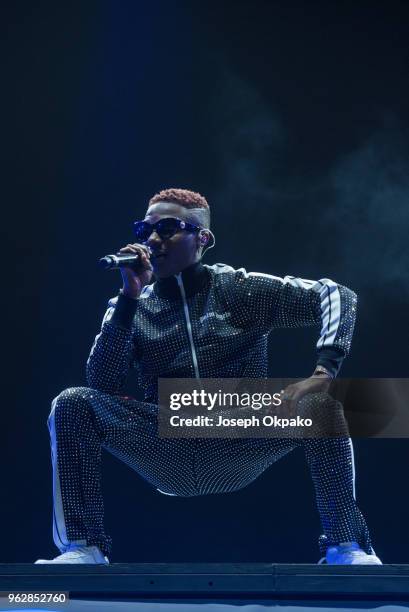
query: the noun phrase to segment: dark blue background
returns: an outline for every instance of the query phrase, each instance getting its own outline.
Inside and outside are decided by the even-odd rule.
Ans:
[[[94,1],[80,2],[3,2],[2,7],[3,199],[2,218],[4,365],[2,432],[1,562],[27,562],[56,553],[51,540],[51,476],[46,422],[52,398],[65,388],[85,383],[84,364],[109,298],[119,291],[119,275],[97,270],[96,259],[132,240],[131,221],[143,216],[148,198],[161,188],[177,186],[201,191],[210,202],[217,245],[205,258],[205,263],[223,262],[253,271],[310,278],[330,277],[357,291],[361,304],[352,354],[342,369],[343,376],[408,377],[408,285],[407,230],[409,218],[408,83],[408,5],[404,2],[236,2]],[[316,562],[319,527],[309,474],[300,451],[293,452],[241,493],[183,500],[160,496],[118,460],[104,455],[104,482],[107,527],[114,539],[113,561],[239,561]],[[405,441],[360,440],[355,443],[360,507],[368,519],[377,552],[388,562],[407,562],[409,502],[405,475],[409,461],[409,444]],[[312,371],[317,330],[284,330],[271,337],[271,376],[308,376]]]

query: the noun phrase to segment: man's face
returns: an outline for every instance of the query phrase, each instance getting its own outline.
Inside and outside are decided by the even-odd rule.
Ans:
[[[154,230],[145,244],[152,250],[151,261],[155,275],[160,278],[164,278],[179,273],[185,268],[194,263],[200,258],[199,251],[200,244],[197,232],[189,232],[184,230],[180,230],[170,238],[162,239]],[[163,201],[150,206],[146,213],[144,220],[149,224],[153,224],[163,218],[172,217],[194,223],[187,209],[177,204]]]

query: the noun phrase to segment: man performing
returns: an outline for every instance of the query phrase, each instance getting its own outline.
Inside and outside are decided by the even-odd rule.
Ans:
[[[353,448],[349,437],[309,439],[276,438],[262,439],[177,439],[159,438],[157,430],[158,378],[267,378],[267,336],[273,329],[286,327],[321,326],[317,346],[317,367],[310,378],[292,385],[284,393],[295,402],[309,393],[325,392],[350,348],[355,319],[356,297],[352,291],[327,279],[312,281],[288,276],[284,278],[238,270],[224,264],[204,265],[201,260],[204,251],[214,239],[210,226],[210,213],[207,201],[197,193],[182,189],[168,189],[154,196],[150,201],[144,220],[134,224],[137,243],[128,245],[119,252],[139,254],[138,266],[122,268],[123,286],[118,297],[111,300],[87,362],[87,387],[69,388],[54,399],[48,421],[52,450],[54,503],[53,530],[54,542],[62,554],[51,560],[40,559],[35,563],[107,563],[112,541],[104,530],[101,485],[101,450],[105,448],[126,463],[161,493],[185,497],[236,491],[248,485],[273,463],[298,446],[302,446],[311,472],[323,533],[319,539],[321,553],[329,564],[381,564],[372,547],[366,523],[355,501]],[[136,369],[139,383],[144,392],[144,402],[122,395],[130,368]]]

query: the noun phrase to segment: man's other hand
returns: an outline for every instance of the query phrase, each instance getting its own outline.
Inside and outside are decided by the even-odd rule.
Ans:
[[[298,401],[308,394],[319,393],[327,393],[332,382],[332,378],[324,374],[314,374],[309,378],[290,385],[281,393],[281,398],[283,402],[282,406],[285,408],[286,405],[294,408]]]

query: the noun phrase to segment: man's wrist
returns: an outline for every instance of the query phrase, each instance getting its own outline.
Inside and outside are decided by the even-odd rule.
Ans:
[[[331,346],[318,349],[318,357],[316,362],[317,366],[321,366],[325,368],[330,375],[334,378],[338,375],[339,372],[345,357],[345,351],[338,347]]]
[[[312,377],[319,378],[327,378],[331,381],[334,377],[328,369],[321,365],[317,365],[312,375]]]
[[[138,298],[132,298],[120,292],[116,303],[114,312],[110,320],[111,323],[119,327],[126,329],[131,330],[134,317],[137,310],[138,304]]]
[[[130,293],[125,290],[127,289],[122,288],[119,290],[119,294],[131,299],[137,300],[139,297],[140,293],[139,293],[136,295]]]

